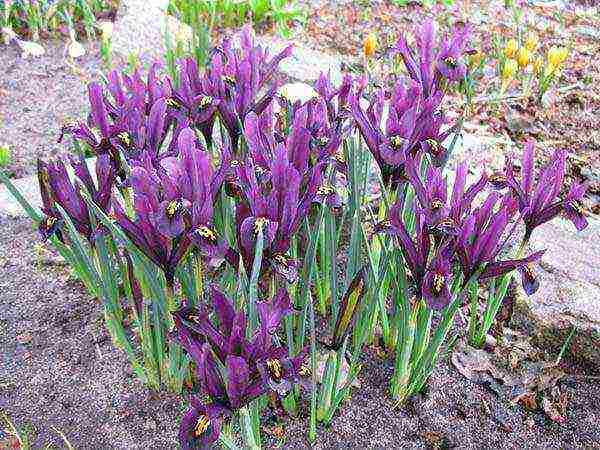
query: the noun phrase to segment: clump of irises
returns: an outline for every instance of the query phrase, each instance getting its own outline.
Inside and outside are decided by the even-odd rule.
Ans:
[[[405,74],[374,90],[367,78],[346,77],[338,87],[324,73],[305,102],[277,94],[281,84],[277,65],[291,53],[291,47],[274,56],[257,44],[247,28],[238,43],[226,41],[214,51],[208,67],[203,70],[191,59],[180,61],[177,81],[164,75],[159,65],[152,66],[146,79],[139,73],[110,73],[105,84],[89,84],[90,113],[88,120],[65,123],[61,138],[72,137],[76,149],[95,154],[95,172],[81,155],[65,161],[38,161],[38,172],[43,204],[41,212],[28,205],[6,178],[2,178],[39,226],[41,236],[55,245],[95,297],[102,301],[107,326],[115,344],[126,352],[137,375],[150,387],[190,393],[190,408],[181,422],[179,437],[183,448],[205,448],[218,441],[229,449],[238,445],[230,423],[239,417],[245,446],[260,448],[260,412],[267,407],[294,415],[304,392],[310,399],[309,439],[315,440],[317,422],[328,424],[349,395],[361,368],[362,349],[381,329],[383,342],[395,359],[390,394],[399,404],[423,389],[455,324],[455,314],[463,307],[469,311],[468,338],[473,345],[481,346],[504,299],[513,273],[518,272],[527,295],[538,289],[534,266],[544,253],[527,249],[534,228],[563,214],[580,230],[587,226],[580,204],[586,188],[575,183],[564,193],[565,153],[558,152],[536,178],[532,143],[526,143],[519,175],[508,159],[504,173],[484,174],[471,182],[465,162],[446,170],[453,144],[448,142],[461,126],[443,114],[445,92],[466,77],[465,55],[469,52],[470,29],[462,24],[448,36],[438,38],[433,22],[427,22],[416,31],[415,46],[402,36],[395,49],[405,66]],[[316,372],[318,355],[325,354],[322,374]],[[379,179],[379,196],[370,195],[373,180]],[[325,325],[317,328],[318,313]],[[510,246],[521,238],[517,251]]]

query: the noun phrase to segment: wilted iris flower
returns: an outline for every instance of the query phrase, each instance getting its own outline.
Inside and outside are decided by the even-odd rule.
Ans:
[[[77,231],[87,239],[93,246],[95,230],[91,223],[87,204],[81,195],[80,190],[83,184],[89,193],[92,199],[102,210],[107,211],[115,181],[115,173],[110,163],[107,155],[100,155],[96,161],[96,184],[92,178],[85,160],[82,156],[78,158],[70,157],[70,165],[76,178],[72,180],[64,162],[60,160],[45,162],[39,159],[37,163],[39,184],[42,201],[42,210],[44,217],[38,227],[43,240],[48,239],[53,233],[60,233],[59,230],[62,217],[55,205],[60,205],[72,221]],[[62,240],[62,234],[58,236]]]
[[[179,436],[183,448],[196,448],[191,445],[207,445],[218,438],[221,422],[234,411],[249,404],[253,400],[271,391],[283,396],[290,392],[293,385],[308,375],[308,370],[304,363],[306,351],[293,358],[289,358],[287,348],[277,345],[274,336],[284,317],[292,312],[290,297],[285,290],[278,291],[274,298],[256,304],[260,323],[259,328],[248,338],[247,319],[244,311],[236,311],[232,301],[217,289],[211,288],[211,310],[186,307],[175,313],[176,338],[196,363],[195,377],[201,394],[206,395],[211,402],[204,404],[193,396],[191,407],[181,423]]]
[[[588,224],[581,206],[581,202],[585,193],[586,187],[574,181],[566,193],[561,196],[561,192],[564,188],[565,166],[566,153],[560,150],[555,152],[551,160],[540,172],[536,181],[534,170],[534,142],[527,142],[522,157],[520,182],[515,177],[510,159],[507,163],[504,174],[498,174],[493,177],[494,185],[499,188],[508,187],[516,199],[526,228],[524,241],[527,241],[535,228],[562,214],[573,223],[578,231],[583,230]]]
[[[259,115],[270,104],[280,83],[277,79],[279,62],[290,55],[293,47],[289,46],[275,56],[271,56],[267,49],[256,44],[251,27],[245,26],[240,37],[240,48],[235,48],[232,42],[226,40],[220,49],[215,52],[207,71],[207,86],[210,90],[211,96],[219,99],[218,109],[220,117],[228,133],[234,153],[238,153],[238,142],[242,132],[242,126],[248,113],[252,111]]]

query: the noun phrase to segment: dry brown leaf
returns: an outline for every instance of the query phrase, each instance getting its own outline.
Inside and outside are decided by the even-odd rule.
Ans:
[[[566,418],[560,410],[559,408],[559,404],[554,402],[548,397],[544,397],[542,401],[542,406],[544,411],[550,419],[558,423],[562,424],[566,422]]]
[[[538,406],[535,392],[525,392],[512,399],[513,403],[521,404],[526,410],[534,411],[538,409]]]
[[[428,447],[436,450],[449,448],[449,443],[447,437],[442,433],[435,431],[428,431],[420,433],[420,437],[424,440]]]

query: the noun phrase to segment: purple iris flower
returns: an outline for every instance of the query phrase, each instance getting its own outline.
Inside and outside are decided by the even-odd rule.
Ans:
[[[430,262],[422,282],[421,294],[428,305],[432,308],[438,310],[442,309],[447,306],[451,299],[450,284],[452,277],[451,261],[450,259],[451,253],[444,248],[438,251]]]
[[[222,420],[260,396],[271,391],[283,396],[290,392],[293,384],[300,382],[308,376],[308,367],[304,364],[307,352],[303,350],[297,357],[290,358],[286,347],[279,346],[273,338],[284,317],[292,312],[291,301],[286,291],[282,289],[269,301],[257,302],[260,325],[258,329],[248,337],[247,320],[244,312],[235,310],[233,302],[213,286],[211,290],[211,310],[185,307],[174,313],[177,340],[195,362],[195,378],[201,393],[209,398],[210,403],[204,405],[193,396],[191,407],[180,425],[180,440],[183,448],[196,448],[190,445],[206,445],[217,440]]]
[[[70,134],[75,139],[89,145],[95,154],[108,154],[121,179],[126,178],[126,172],[122,166],[122,158],[128,161],[140,158],[141,153],[149,153],[156,162],[165,155],[177,153],[177,140],[181,131],[190,126],[197,126],[201,131],[205,131],[204,117],[198,116],[194,98],[189,97],[186,88],[192,86],[196,89],[196,74],[186,63],[182,63],[182,72],[186,74],[181,89],[174,94],[169,78],[159,76],[159,66],[155,63],[149,70],[146,82],[137,70],[131,75],[114,71],[109,74],[106,86],[96,83],[89,83],[88,91],[91,110],[87,122],[71,122],[63,127],[59,142],[65,134]],[[191,109],[187,112],[183,111],[185,103]],[[166,151],[162,151],[167,139]],[[211,117],[214,123],[214,109]]]
[[[386,221],[376,227],[377,231],[384,231],[391,235],[396,237],[406,263],[411,286],[416,294],[425,299],[430,308],[443,309],[450,301],[450,291],[449,287],[451,278],[450,262],[452,254],[451,247],[445,244],[436,248],[432,229],[427,224],[427,218],[422,208],[415,208],[415,231],[413,237],[408,231],[403,221],[404,201],[401,199],[391,208]]]
[[[196,396],[191,396],[190,401],[190,407],[182,419],[180,425],[178,438],[182,450],[188,450],[209,449],[214,448],[213,444],[218,440],[224,418],[230,415],[230,411],[219,404],[215,403],[204,403]]]
[[[298,277],[296,261],[287,255],[293,235],[297,233],[300,223],[309,213],[311,205],[315,202],[325,202],[334,207],[340,203],[335,189],[324,180],[325,163],[321,162],[312,167],[309,166],[309,138],[305,129],[297,135],[292,132],[285,143],[275,144],[270,134],[261,132],[260,127],[248,124],[257,116],[249,115],[247,122],[247,130],[250,159],[236,167],[235,179],[231,183],[239,199],[236,210],[236,224],[238,253],[231,255],[230,263],[237,268],[240,256],[249,274],[253,265],[258,230],[263,230],[263,254],[261,274],[271,270],[293,283]],[[254,127],[255,133],[249,129]]]
[[[540,251],[523,258],[505,261],[498,261],[497,258],[507,239],[506,231],[510,230],[509,235],[515,227],[508,228],[512,208],[511,204],[512,198],[508,196],[501,197],[498,193],[492,192],[478,208],[462,223],[455,243],[458,260],[466,280],[482,269],[479,279],[483,280],[503,275],[516,269],[521,273],[523,286],[526,292],[530,295],[537,290],[538,285],[533,274],[530,264],[540,259],[545,251]]]
[[[236,223],[239,254],[249,274],[253,263],[258,230],[263,229],[263,265],[261,272],[270,267],[290,282],[297,280],[297,263],[287,253],[290,247],[292,235],[296,233],[301,220],[305,215],[309,206],[301,204],[300,192],[301,178],[300,174],[288,159],[286,148],[280,144],[275,151],[274,159],[267,170],[261,168],[249,162],[237,168],[237,177],[240,184],[242,197],[236,208]],[[234,268],[238,264],[233,260]]]
[[[366,83],[365,78],[349,96],[349,102],[353,117],[363,138],[379,167],[385,184],[390,185],[395,185],[403,181],[404,163],[409,152],[415,147],[417,137],[416,130],[421,102],[421,90],[418,84],[412,83],[408,90],[399,81],[394,90],[393,102],[388,101],[388,93],[382,89],[374,93],[366,110],[360,103]],[[387,117],[384,124],[384,111],[387,107]]]
[[[82,156],[78,158],[70,157],[70,165],[76,178],[73,182],[63,160],[44,162],[39,159],[37,163],[39,184],[42,201],[42,211],[45,216],[39,225],[39,231],[44,241],[55,233],[62,239],[59,228],[62,218],[55,205],[60,205],[72,221],[77,231],[93,244],[95,231],[90,220],[90,215],[87,204],[81,195],[80,190],[83,184],[89,193],[92,199],[102,210],[107,211],[115,182],[115,173],[110,163],[107,155],[100,155],[96,161],[96,184],[93,180],[85,160]]]
[[[521,181],[517,180],[514,175],[511,162],[507,161],[505,174],[498,174],[492,177],[495,186],[500,188],[508,186],[516,199],[524,222],[526,227],[525,240],[528,240],[535,228],[562,214],[573,223],[578,231],[583,230],[588,224],[580,203],[582,200],[586,190],[585,186],[575,182],[570,187],[566,194],[561,196],[561,192],[564,188],[565,165],[566,153],[559,150],[555,152],[551,160],[539,173],[536,182],[534,171],[534,142],[528,142],[525,146],[522,158],[521,169]]]
[[[321,73],[319,79],[315,82],[314,89],[325,103],[327,110],[327,118],[330,124],[334,124],[338,122],[342,121],[348,117],[348,100],[353,83],[352,77],[346,74],[343,79],[341,85],[337,88],[334,87],[329,74]]]
[[[443,90],[445,85],[444,80],[455,82],[461,81],[465,76],[467,71],[466,66],[461,59],[467,51],[472,32],[470,26],[463,24],[455,27],[450,37],[444,37],[437,42],[435,24],[433,20],[427,20],[414,32],[417,50],[411,49],[405,37],[401,36],[398,41],[396,49],[402,58],[410,78],[422,86],[424,98],[429,98]]]
[[[167,105],[165,99],[159,97],[150,108],[147,116],[140,107],[130,107],[120,114],[113,117],[109,115],[101,84],[91,83],[88,87],[91,110],[88,123],[78,122],[71,123],[64,126],[59,141],[62,140],[63,134],[71,134],[76,140],[86,143],[96,155],[106,154],[110,156],[111,162],[122,179],[126,176],[120,159],[124,156],[126,160],[138,158],[142,152],[147,152],[157,158],[168,131],[166,120]]]
[[[149,69],[146,82],[143,80],[140,73],[137,69],[130,75],[124,72],[119,72],[116,70],[111,71],[107,78],[108,82],[106,87],[112,98],[110,102],[107,95],[105,98],[106,105],[109,115],[113,118],[124,116],[133,109],[139,110],[143,115],[148,115],[153,105],[161,98],[168,99],[172,94],[172,89],[170,80],[166,76],[161,77],[159,74],[160,65],[154,62]]]
[[[286,47],[283,51],[272,57],[266,49],[256,44],[250,26],[245,26],[241,34],[239,49],[234,48],[233,43],[229,41],[225,41],[220,49],[215,53],[207,70],[207,84],[211,96],[219,99],[218,112],[229,135],[233,151],[238,154],[238,142],[242,132],[242,126],[248,113],[252,111],[259,115],[271,102],[279,86],[279,82],[275,78],[278,72],[278,64],[285,58],[291,56],[292,46]]]
[[[451,198],[447,194],[448,190],[446,178],[442,174],[442,169],[429,165],[426,170],[424,181],[420,175],[420,157],[413,158],[409,157],[406,163],[406,176],[415,191],[419,205],[423,212],[426,223],[436,231],[452,234],[456,233],[466,214],[470,212],[472,203],[480,192],[487,186],[488,179],[485,173],[481,176],[479,180],[465,190],[467,173],[468,169],[465,163],[457,164]]]
[[[223,181],[226,168],[222,166],[217,172],[212,169],[209,155],[197,146],[194,132],[188,128],[181,132],[178,139],[179,154],[177,158],[171,157],[163,158],[158,167],[154,166],[151,157],[146,153],[133,165],[129,182],[134,192],[134,209],[137,217],[130,218],[117,201],[113,202],[114,215],[119,225],[135,245],[151,260],[164,271],[168,284],[172,285],[176,268],[193,243],[210,258],[221,257],[224,252],[224,248],[212,226],[213,200]],[[226,158],[222,165],[229,164]]]
[[[332,177],[332,182],[328,182],[324,178],[328,164],[332,164],[338,168],[342,165],[336,155],[343,138],[342,133],[324,127],[318,128],[311,128],[315,116],[313,108],[314,104],[309,103],[300,107],[293,115],[293,121],[286,135],[275,130],[273,114],[271,105],[259,116],[253,113],[249,113],[244,124],[244,134],[247,141],[249,153],[257,169],[266,175],[271,172],[277,152],[285,152],[287,159],[300,176],[300,215],[304,215],[312,202],[324,203],[333,208],[341,206],[341,199],[335,186],[336,177]],[[327,133],[330,137],[322,134],[316,143],[312,132]],[[325,110],[319,110],[325,115]]]
[[[202,134],[208,146],[212,146],[213,136],[213,129],[217,114],[219,105],[221,101],[217,98],[213,96],[214,92],[213,86],[209,78],[205,75],[200,75],[197,62],[192,58],[187,58],[180,63],[179,78],[179,87],[176,88],[172,87],[172,97],[167,100],[170,114],[179,126],[189,126],[198,129]]]

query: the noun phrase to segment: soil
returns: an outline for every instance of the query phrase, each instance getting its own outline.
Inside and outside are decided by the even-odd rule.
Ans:
[[[85,42],[86,55],[69,64],[65,54],[65,40],[42,41],[46,51],[42,57],[23,59],[17,45],[1,46],[0,55],[0,65],[3,69],[0,73],[0,145],[4,144],[10,147],[11,159],[7,167],[1,167],[14,177],[20,177],[35,172],[35,164],[38,157],[47,158],[69,150],[66,144],[57,144],[62,124],[69,120],[86,118],[89,108],[86,85],[88,82],[98,78],[103,69],[99,53],[98,42]]]
[[[178,419],[185,406],[176,396],[152,393],[133,377],[126,356],[114,348],[105,330],[100,306],[86,294],[84,287],[69,274],[68,267],[59,264],[55,256],[36,244],[38,237],[29,220],[0,218],[0,327],[0,343],[2,358],[0,362],[0,407],[21,430],[29,430],[33,449],[39,449],[49,444],[56,448],[64,448],[64,444],[54,428],[65,434],[75,449],[152,449],[175,448]],[[5,438],[0,431],[0,449]]]
[[[29,220],[0,218],[0,292],[0,315],[2,359],[0,363],[0,406],[16,426],[30,434],[34,450],[49,445],[59,448],[65,447],[56,430],[63,432],[75,449],[175,449],[178,423],[186,401],[170,394],[150,392],[133,377],[125,355],[113,347],[103,325],[100,306],[86,294],[84,288],[52,252],[37,244],[38,237]],[[380,358],[374,348],[368,348],[364,355],[364,365],[359,380],[361,385],[337,415],[331,427],[319,429],[316,448],[588,448],[600,448],[600,431],[596,426],[600,418],[600,389],[591,372],[569,363],[562,368],[571,374],[561,386],[568,399],[567,420],[564,424],[553,422],[542,412],[531,412],[502,400],[486,386],[470,382],[451,367],[445,358],[436,369],[425,395],[401,407],[395,407],[386,392],[394,361]],[[283,439],[278,439],[263,431],[266,448],[310,448],[306,436],[308,405],[303,403],[298,419],[282,419]],[[6,436],[0,435],[0,447]]]

